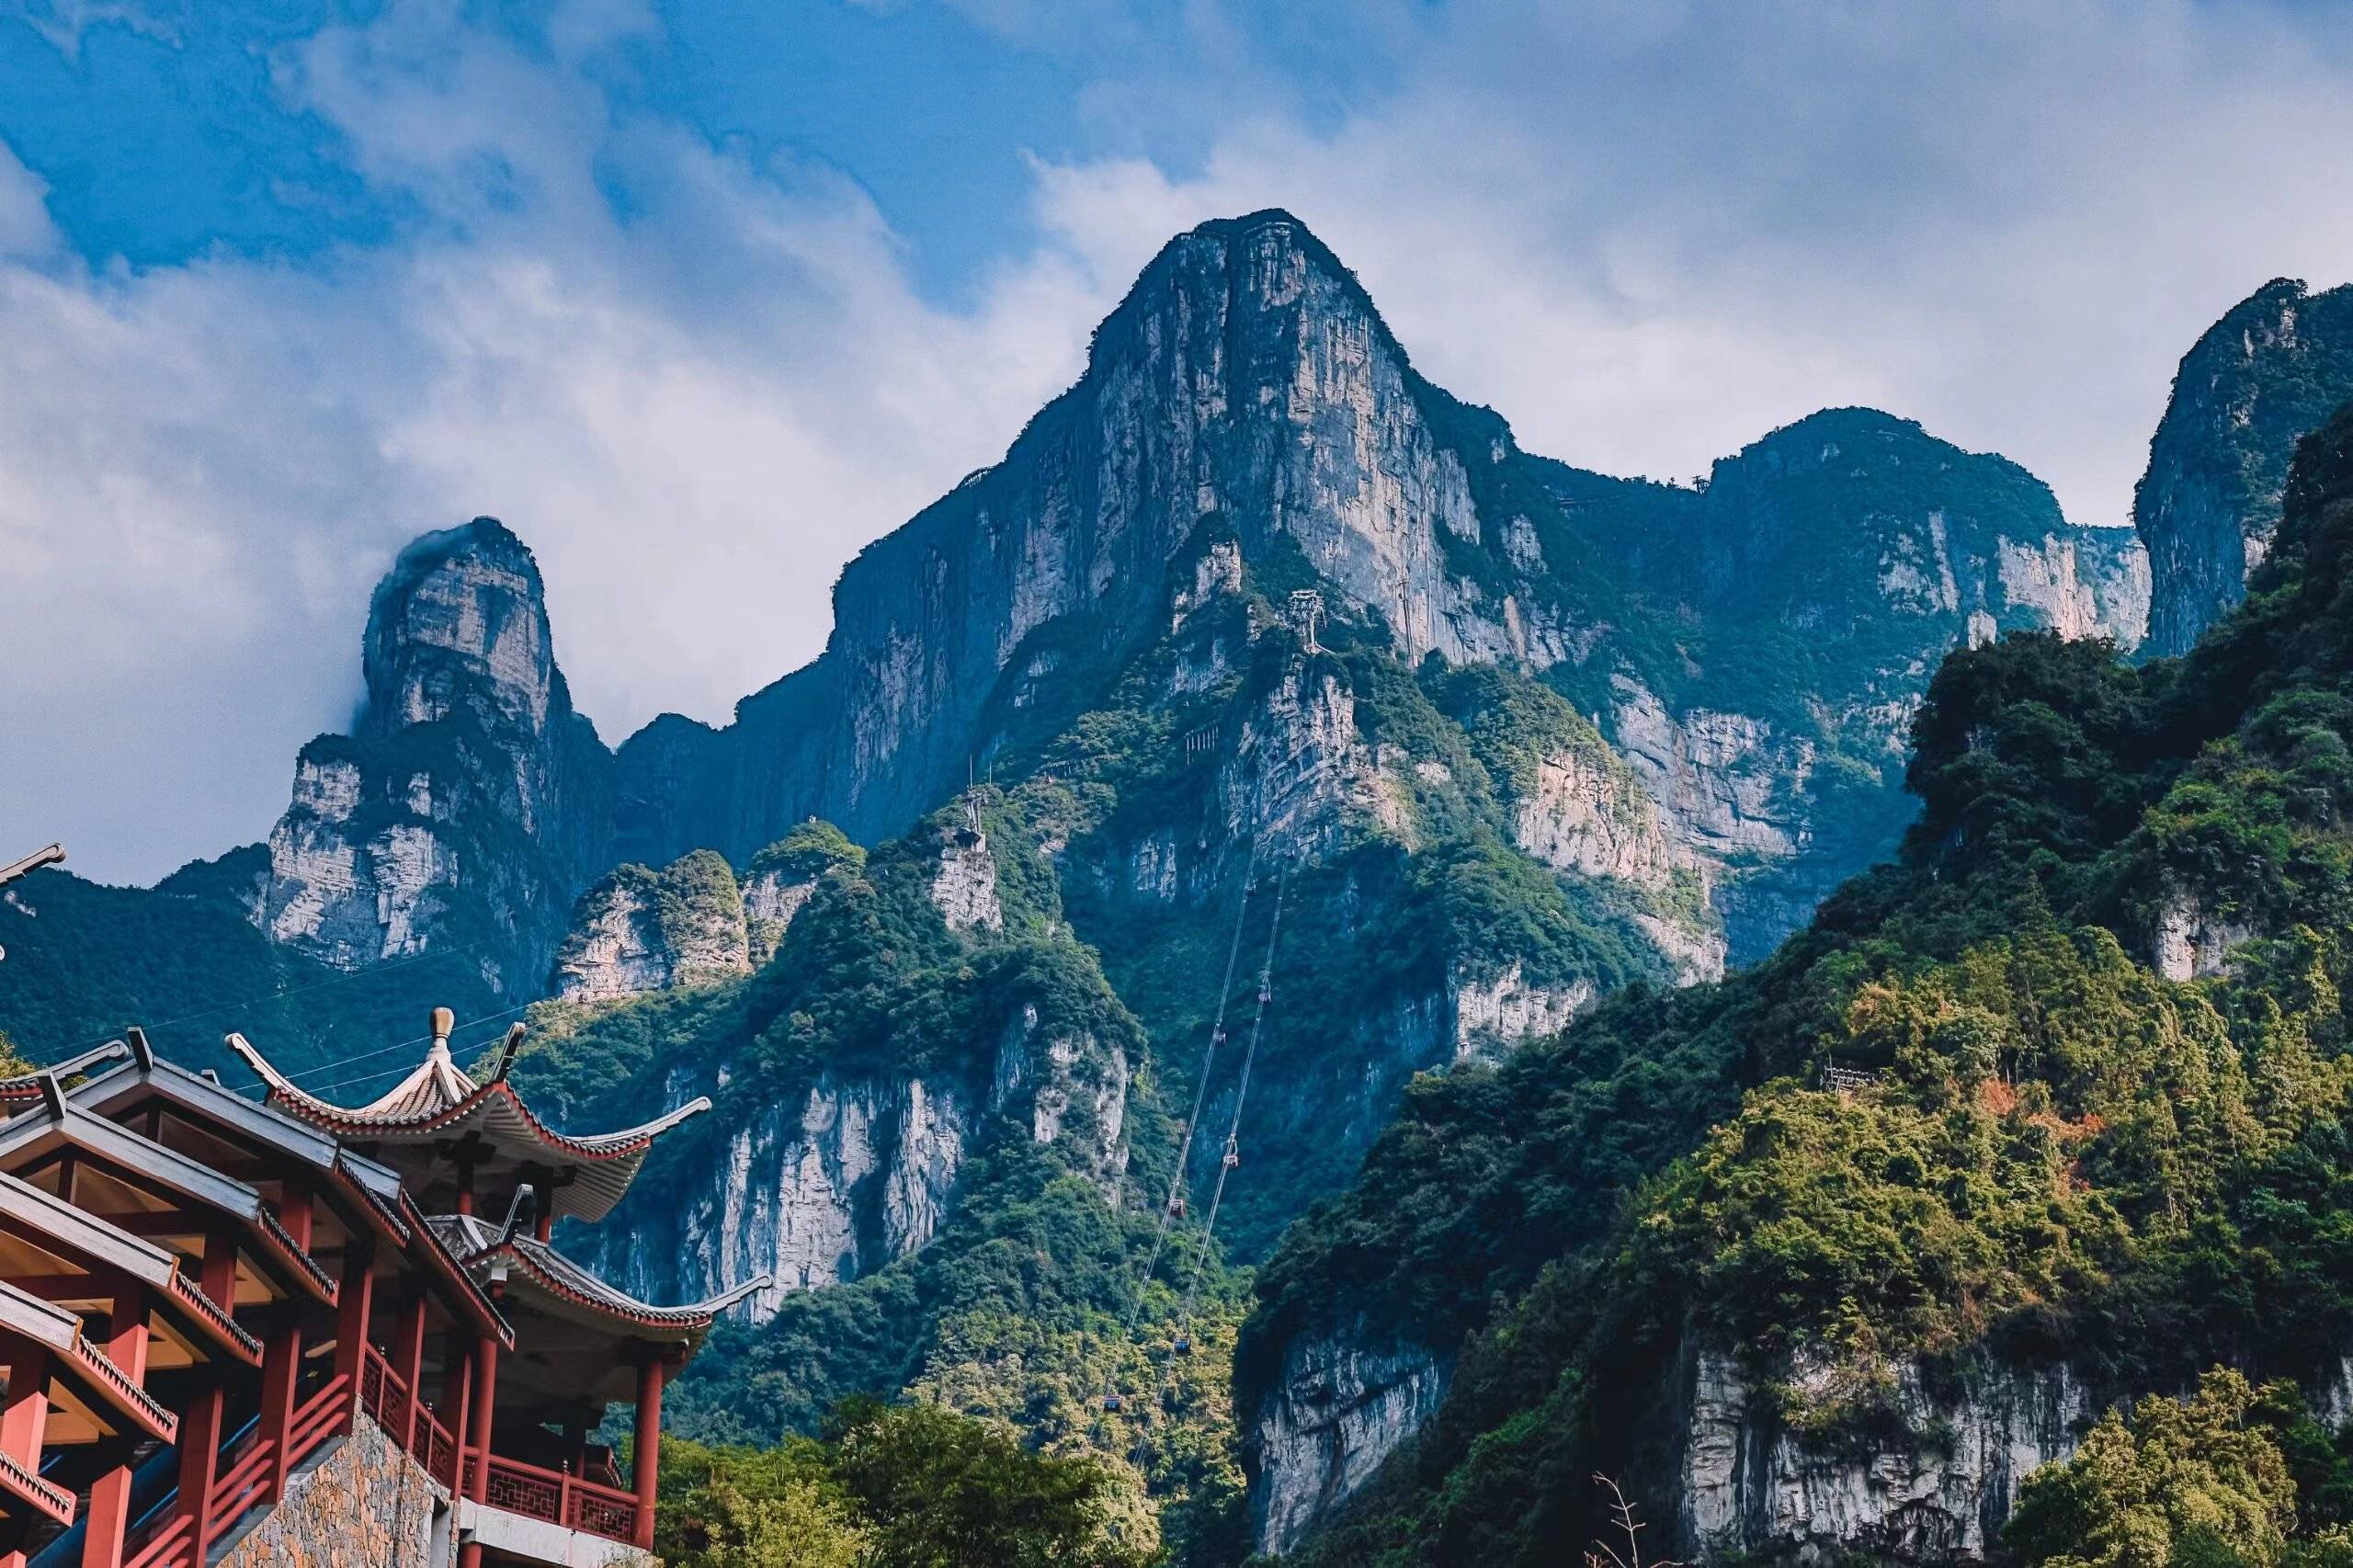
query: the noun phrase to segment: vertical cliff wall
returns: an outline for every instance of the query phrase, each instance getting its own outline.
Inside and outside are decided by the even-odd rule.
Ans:
[[[2183,358],[2136,496],[2133,521],[2151,555],[2154,586],[2149,652],[2161,655],[2181,655],[2221,614],[2244,597],[2246,574],[2263,560],[2279,519],[2283,490],[2296,443],[2353,395],[2353,286],[2312,294],[2302,281],[2276,278],[2226,313]]]
[[[439,948],[465,949],[494,989],[531,994],[539,989],[580,886],[609,864],[610,757],[587,721],[574,712],[554,655],[541,579],[529,551],[500,523],[483,518],[420,539],[405,551],[374,596],[364,643],[365,698],[350,736],[320,736],[298,758],[292,802],[268,838],[268,868],[250,903],[255,920],[272,938],[345,970]]]

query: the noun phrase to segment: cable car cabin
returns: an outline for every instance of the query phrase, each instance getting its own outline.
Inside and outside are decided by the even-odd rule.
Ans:
[[[1172,1219],[1182,1220],[1187,1216],[1187,1201],[1182,1196],[1170,1199],[1168,1205],[1168,1213]]]
[[[1193,1348],[1192,1342],[1188,1336],[1181,1335],[1175,1340],[1172,1347],[1175,1354],[1181,1356],[1190,1356]]]

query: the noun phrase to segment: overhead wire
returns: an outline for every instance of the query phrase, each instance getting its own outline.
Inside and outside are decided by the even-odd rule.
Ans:
[[[458,956],[484,945],[475,942],[391,960],[304,985],[210,1006],[144,1026],[151,1033],[222,1013],[266,1006],[294,996],[374,976],[440,958]],[[59,1056],[107,1042],[116,1037],[110,1033],[59,1047]]]
[[[1227,1180],[1239,1164],[1238,1139],[1255,1062],[1271,997],[1271,978],[1289,875],[1287,867],[1279,876],[1251,1032],[1238,1072],[1233,1110],[1209,1209],[1192,1257],[1170,1355],[1163,1363],[1154,1393],[1156,1400],[1164,1393],[1176,1353],[1175,1346],[1188,1343],[1192,1315],[1197,1304],[1201,1272],[1212,1243]],[[1140,1464],[1148,1431],[1140,1425],[1130,1462]]]
[[[1159,1263],[1177,1210],[1178,1199],[1188,1185],[1187,1176],[1191,1149],[1197,1135],[1215,1056],[1225,1039],[1225,1024],[1240,949],[1256,885],[1258,843],[1254,834],[1235,915],[1211,1028],[1206,1040],[1196,1074],[1196,1090],[1191,1109],[1183,1125],[1180,1145],[1154,1229],[1153,1242],[1141,1269],[1135,1272],[1130,1290],[1130,1307],[1119,1341],[1123,1347],[1132,1337],[1142,1310],[1144,1296]],[[1116,1388],[1105,1395],[1105,1408],[1098,1409],[1095,1426],[1098,1436],[1109,1400],[1116,1396]]]
[[[424,1043],[435,1038],[428,1034],[363,1052],[313,1065],[285,1076],[300,1085],[302,1079],[405,1047]],[[320,1093],[410,1070],[408,1063],[399,1063],[324,1084],[302,1085],[306,1092]],[[481,1024],[502,1019],[525,1011],[535,1003],[526,1003],[451,1025],[451,1036]],[[457,1049],[477,1061],[503,1040],[503,1033]],[[244,1093],[267,1086],[259,1079],[232,1087],[233,1092]]]

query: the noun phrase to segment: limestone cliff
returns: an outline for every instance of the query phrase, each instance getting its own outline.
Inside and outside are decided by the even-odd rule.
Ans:
[[[1278,1381],[1257,1410],[1255,1426],[1245,1435],[1256,1482],[1251,1494],[1253,1540],[1256,1551],[1278,1557],[1297,1546],[1313,1526],[1359,1489],[1403,1440],[1436,1413],[1446,1391],[1449,1369],[1419,1346],[1373,1340],[1359,1319],[1344,1332],[1295,1343],[1288,1347]]]
[[[1688,1354],[1677,1398],[1676,1528],[1685,1560],[1711,1563],[1755,1557],[1835,1560],[1851,1552],[1914,1563],[1984,1563],[2028,1475],[2041,1465],[2071,1456],[2099,1405],[2068,1368],[2018,1369],[1984,1358],[1931,1381],[1916,1364],[1898,1369],[1869,1433],[1809,1432],[1782,1415],[1822,1391],[1836,1371],[1826,1365],[1801,1369],[1785,1388],[1763,1389],[1726,1355],[1700,1348]]]
[[[2283,490],[2295,444],[2353,394],[2353,286],[2312,294],[2301,280],[2273,279],[2223,315],[2183,357],[2135,498],[2133,523],[2148,549],[2153,569],[2150,653],[2179,655],[2225,610],[2244,598],[2246,574],[2264,558],[2280,517]]]
[[[1895,782],[1904,724],[1937,656],[1971,637],[2027,626],[2138,642],[2146,616],[2145,560],[2123,531],[2069,528],[2045,488],[2009,462],[1952,449],[1907,422],[1859,409],[1816,415],[1721,462],[1704,492],[1608,479],[1522,453],[1501,418],[1459,403],[1420,377],[1354,278],[1295,218],[1275,210],[1205,225],[1171,242],[1097,332],[1086,371],[1005,454],[849,565],[837,587],[834,635],[816,664],[746,700],[726,730],[664,720],[622,747],[623,817],[663,855],[699,843],[745,855],[807,812],[841,822],[855,838],[897,830],[960,783],[972,756],[1018,751],[1071,686],[1106,682],[1148,637],[1192,614],[1251,567],[1320,589],[1332,614],[1362,616],[1396,657],[1544,672],[1623,746],[1681,755],[1643,778],[1726,920],[1736,956],[1757,957],[1833,883],[1884,849],[1904,815]],[[1297,801],[1269,804],[1314,840],[1311,812],[1373,775],[1325,744],[1345,718],[1327,685],[1288,696]],[[1214,686],[1237,656],[1228,642],[1167,672],[1172,703]],[[1697,937],[1684,955],[1694,974],[1720,961]]]
[[[599,1270],[648,1300],[698,1299],[764,1272],[776,1283],[750,1298],[746,1312],[756,1324],[773,1317],[786,1293],[850,1279],[927,1243],[937,1230],[965,1156],[971,1109],[956,1091],[938,1089],[918,1077],[844,1082],[829,1075],[812,1086],[799,1103],[779,1103],[727,1130],[719,1160],[667,1185],[662,1204],[640,1209],[636,1221],[600,1232]]]
[[[753,960],[747,905],[725,860],[711,851],[697,851],[659,872],[642,866],[621,866],[587,890],[575,907],[573,926],[556,958],[550,989],[560,1001],[605,1001],[674,985],[704,983],[749,971]]]
[[[842,868],[853,873],[864,864],[864,853],[835,826],[811,819],[754,857],[740,885],[753,966],[764,964],[776,949],[828,871]]]
[[[580,885],[605,868],[610,758],[587,721],[574,713],[554,656],[542,585],[531,553],[501,524],[483,517],[410,545],[374,596],[363,646],[366,694],[351,736],[320,736],[298,758],[292,802],[268,838],[268,869],[250,902],[256,922],[271,938],[345,970],[438,948],[465,949],[495,988],[529,993],[544,973]]]

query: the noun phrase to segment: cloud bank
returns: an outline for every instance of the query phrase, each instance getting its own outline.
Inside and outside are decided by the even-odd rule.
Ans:
[[[1426,372],[1510,417],[1528,447],[1609,472],[1682,474],[1826,403],[1873,403],[2042,473],[2080,522],[2121,522],[2177,358],[2227,305],[2282,272],[2329,285],[2353,272],[2353,210],[2338,154],[2353,130],[2353,57],[2331,16],[2253,6],[1579,6],[1536,23],[1518,6],[1182,8],[1163,28],[1073,24],[1066,9],[994,0],[969,9],[1010,47],[1054,52],[1079,72],[1098,147],[1031,161],[1033,245],[944,304],[919,292],[888,216],[822,148],[770,154],[705,136],[623,91],[629,51],[662,48],[659,18],[627,0],[565,6],[530,34],[483,25],[449,0],[395,0],[369,23],[331,27],[271,58],[280,107],[329,126],[340,158],[406,215],[392,242],[290,262],[222,253],[145,271],[87,262],[51,223],[39,171],[0,155],[0,826],[28,844],[63,835],[88,873],[139,880],[258,835],[282,803],[294,746],[348,718],[368,587],[408,536],[484,511],[506,517],[539,551],[574,696],[612,741],[664,708],[713,719],[821,646],[840,563],[1003,447],[1080,368],[1087,331],[1167,235],[1199,220],[1273,204],[1295,210],[1358,270]],[[71,47],[76,30],[56,7],[9,47]]]

